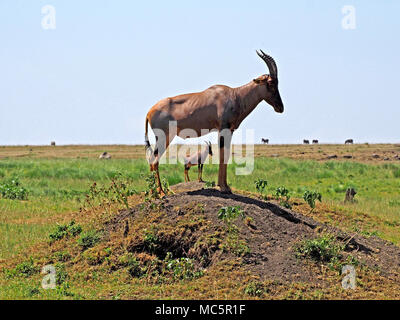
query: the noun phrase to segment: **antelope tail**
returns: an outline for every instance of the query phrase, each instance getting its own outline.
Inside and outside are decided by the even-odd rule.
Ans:
[[[152,162],[154,159],[154,153],[149,141],[148,134],[148,126],[149,120],[146,116],[145,127],[145,145],[146,157],[148,161],[148,162]]]
[[[146,116],[145,127],[145,148],[146,150],[150,148],[151,149],[150,143],[148,137],[148,123],[149,121],[147,117]]]

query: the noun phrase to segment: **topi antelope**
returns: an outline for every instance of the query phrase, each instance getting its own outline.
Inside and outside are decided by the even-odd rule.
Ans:
[[[186,182],[190,181],[188,173],[191,167],[197,165],[198,167],[198,180],[199,182],[203,182],[202,177],[203,166],[208,155],[213,155],[211,142],[206,142],[207,146],[203,151],[200,151],[195,154],[192,155],[184,158],[184,170],[185,182]]]
[[[263,138],[261,139],[262,143],[267,144],[269,143],[269,139],[265,139]]]
[[[232,193],[227,181],[227,165],[229,158],[232,133],[263,99],[272,106],[277,113],[283,113],[284,107],[278,88],[278,70],[274,59],[260,50],[257,54],[266,64],[269,70],[269,74],[264,74],[244,85],[236,88],[232,88],[224,85],[215,85],[201,92],[180,95],[163,99],[154,105],[147,114],[145,122],[145,136],[146,150],[149,151],[148,159],[151,171],[155,171],[159,192],[164,195],[159,174],[159,161],[173,139],[176,135],[187,138],[184,133],[186,129],[190,129],[200,136],[208,133],[212,130],[218,130],[219,158],[219,164],[218,185],[222,193]],[[156,136],[156,144],[153,152],[148,139],[148,126],[149,122]]]

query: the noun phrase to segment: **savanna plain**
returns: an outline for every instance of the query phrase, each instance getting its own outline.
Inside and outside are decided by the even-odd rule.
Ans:
[[[250,175],[235,175],[235,160],[228,168],[228,179],[234,195],[223,195],[215,188],[218,172],[218,164],[204,164],[203,183],[197,183],[197,168],[193,167],[189,172],[192,182],[184,183],[183,164],[160,164],[160,173],[168,195],[162,198],[157,192],[154,177],[149,171],[143,145],[6,146],[0,147],[0,299],[400,299],[400,144],[357,144],[351,145],[319,144],[315,145],[254,145],[254,169]],[[355,283],[351,289],[343,285],[345,265],[355,268]],[[352,201],[344,201],[346,192],[351,187],[357,192]],[[112,159],[99,159],[99,155],[106,151]],[[44,266],[53,266],[55,274],[48,271],[43,271]],[[53,288],[43,288],[54,282]]]

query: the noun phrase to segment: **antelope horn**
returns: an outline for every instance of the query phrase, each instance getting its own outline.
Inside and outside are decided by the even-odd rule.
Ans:
[[[266,63],[269,70],[271,76],[277,79],[278,75],[276,63],[272,57],[266,54],[260,49],[261,53],[260,52],[256,50],[256,52],[261,59]]]

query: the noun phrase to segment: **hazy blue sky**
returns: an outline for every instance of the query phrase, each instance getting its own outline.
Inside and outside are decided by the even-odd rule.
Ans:
[[[280,90],[285,106],[285,114],[277,114],[263,101],[242,124],[241,129],[254,129],[257,142],[262,137],[269,138],[272,143],[300,143],[303,138],[318,139],[322,142],[343,142],[347,137],[362,142],[400,142],[400,104],[399,100],[400,52],[400,1],[335,1],[267,1],[135,1],[0,0],[0,144],[47,144],[54,139],[58,144],[103,143],[143,143],[145,115],[150,107],[162,98],[188,92],[200,91],[214,84],[241,85],[262,74],[267,73],[266,66],[255,53],[255,49],[261,48],[275,58],[279,67]],[[42,29],[42,5],[54,5],[56,12],[56,30]],[[342,29],[343,5],[353,5],[356,10],[356,30]]]

